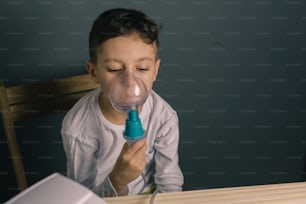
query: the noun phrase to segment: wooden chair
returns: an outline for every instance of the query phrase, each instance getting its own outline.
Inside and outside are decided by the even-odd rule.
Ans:
[[[64,112],[68,111],[78,99],[90,91],[100,86],[92,80],[90,76],[86,74],[72,77],[43,82],[7,87],[5,87],[3,83],[0,83],[0,110],[4,129],[6,136],[10,156],[16,179],[17,185],[20,190],[27,188],[27,182],[22,157],[16,136],[16,132],[13,124],[19,121],[26,120],[48,114]]]

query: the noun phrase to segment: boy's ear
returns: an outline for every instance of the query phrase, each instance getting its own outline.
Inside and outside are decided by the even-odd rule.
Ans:
[[[93,62],[92,62],[89,60],[87,60],[86,63],[86,67],[88,72],[92,79],[96,82],[98,82],[98,80],[96,74],[96,67]]]
[[[158,73],[160,65],[161,60],[159,59],[157,59],[155,63],[154,77],[154,82],[156,80]]]

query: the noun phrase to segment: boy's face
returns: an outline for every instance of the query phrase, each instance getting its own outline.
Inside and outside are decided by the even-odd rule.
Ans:
[[[155,45],[145,43],[136,32],[130,35],[112,38],[106,41],[101,45],[100,49],[97,54],[97,60],[95,64],[87,60],[87,68],[89,72],[100,84],[102,91],[103,97],[107,98],[111,86],[113,81],[118,77],[122,75],[126,71],[132,71],[138,74],[143,80],[149,92],[152,90],[153,83],[157,77],[160,61],[157,57],[157,49]]]

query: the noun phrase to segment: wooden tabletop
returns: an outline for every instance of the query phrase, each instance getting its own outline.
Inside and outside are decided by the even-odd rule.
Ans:
[[[292,204],[306,204],[306,182],[297,182],[293,183],[275,184],[266,185],[248,186],[240,187],[222,188],[202,190],[196,190],[179,192],[165,193],[161,193],[157,194],[154,200],[154,204],[224,204]],[[121,197],[103,198],[109,204],[150,204],[150,200],[152,195],[138,195],[136,196],[125,196]]]

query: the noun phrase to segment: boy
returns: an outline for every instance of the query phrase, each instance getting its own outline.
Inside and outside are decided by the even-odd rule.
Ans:
[[[95,20],[89,37],[90,59],[86,63],[88,72],[96,82],[100,84],[100,88],[96,89],[79,100],[64,118],[61,132],[67,160],[67,176],[86,186],[102,197],[139,194],[152,191],[152,187],[156,185],[156,191],[161,192],[178,191],[182,190],[183,176],[178,164],[178,154],[177,150],[179,138],[178,119],[176,112],[159,96],[151,89],[158,73],[160,62],[157,55],[158,49],[158,35],[159,27],[142,12],[130,9],[112,9],[103,13]],[[123,137],[126,115],[114,109],[108,96],[112,82],[125,71],[131,71],[140,75],[150,93],[139,114],[145,131],[145,138],[128,145]]]

